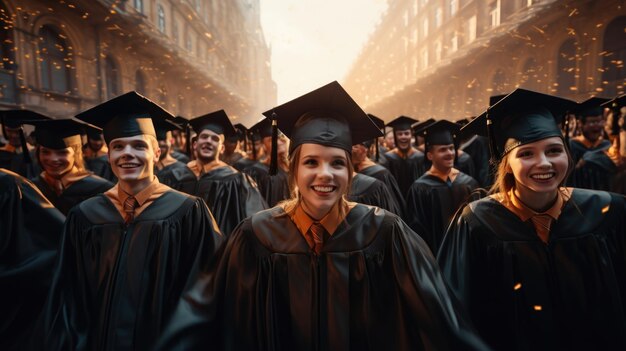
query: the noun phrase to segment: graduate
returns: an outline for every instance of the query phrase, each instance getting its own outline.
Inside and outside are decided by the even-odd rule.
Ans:
[[[626,350],[626,239],[626,198],[612,193],[564,187],[568,174],[574,167],[558,123],[566,111],[571,111],[574,103],[567,100],[518,88],[491,107],[482,115],[464,127],[464,131],[489,136],[492,154],[498,161],[496,177],[490,196],[471,203],[456,215],[438,252],[438,261],[448,283],[469,313],[481,336],[494,350]]]
[[[129,92],[80,113],[77,118],[102,128],[107,145],[112,169],[119,181],[111,190],[80,203],[69,212],[64,229],[60,257],[44,318],[45,332],[39,349],[54,350],[149,350],[160,333],[187,284],[195,279],[197,272],[208,265],[221,241],[221,235],[204,202],[199,198],[175,191],[159,182],[153,172],[160,153],[154,125],[164,124],[173,116],[149,100],[135,92]]]
[[[393,196],[391,195],[387,186],[379,180],[373,177],[354,172],[352,179],[350,190],[347,197],[348,200],[354,202],[379,207],[397,215],[401,214],[402,210],[399,204]]]
[[[0,309],[2,316],[0,323],[0,349],[4,351],[23,350],[31,338],[36,337],[33,331],[37,318],[43,309],[52,279],[54,264],[61,238],[62,229],[65,216],[52,205],[31,182],[16,173],[0,168],[0,287]]]
[[[610,190],[612,179],[617,170],[616,166],[613,162],[608,154],[611,142],[602,137],[605,123],[604,112],[604,108],[600,105],[606,103],[609,99],[593,97],[577,105],[574,111],[577,122],[577,126],[580,130],[581,134],[569,140],[570,152],[575,166],[567,183],[574,187],[601,190]]]
[[[431,165],[428,171],[412,184],[407,195],[406,222],[415,232],[420,234],[433,252],[437,252],[446,230],[456,211],[464,203],[469,200],[473,191],[479,187],[478,183],[470,176],[454,167],[456,157],[457,137],[460,127],[455,123],[444,120],[439,120],[418,130],[417,135],[424,137],[426,157]]]
[[[279,130],[277,133],[275,152],[272,143],[272,124],[271,119],[265,118],[250,128],[253,133],[260,135],[263,147],[263,153],[269,156],[245,169],[244,172],[248,174],[254,179],[258,186],[260,192],[267,203],[271,207],[290,197],[290,193],[288,183],[288,177],[289,163],[287,154],[289,141]],[[277,161],[272,165],[274,159]]]
[[[612,182],[611,191],[621,194],[626,195],[626,93],[609,101],[602,106],[610,109],[607,118],[607,122],[605,125],[605,131],[608,137],[611,142],[611,146],[608,151],[607,154],[616,166],[617,170]]]
[[[188,119],[184,117],[180,116],[176,116],[173,121],[181,129],[172,129],[171,131],[174,142],[171,148],[171,156],[182,163],[187,164],[191,159],[192,152],[191,147],[189,140],[191,137],[191,132]]]
[[[482,349],[482,344],[469,328],[461,310],[457,308],[426,244],[397,216],[379,208],[345,201],[352,175],[350,152],[353,145],[380,135],[380,131],[338,83],[333,82],[268,111],[266,115],[276,115],[278,126],[290,140],[290,184],[296,195],[287,202],[247,218],[231,235],[222,250],[220,259],[210,272],[203,276],[181,300],[177,311],[160,343],[159,350],[364,350],[461,350]]]
[[[197,134],[197,140],[192,143],[193,149],[196,155],[196,159],[188,163],[185,167],[170,170],[162,175],[162,182],[177,190],[202,198],[208,206],[217,222],[222,233],[227,236],[241,221],[257,212],[267,208],[267,204],[259,192],[256,184],[251,177],[236,170],[219,159],[219,155],[222,149],[225,136],[234,134],[234,129],[224,110],[220,110],[189,120],[190,125]]]
[[[186,166],[186,164],[173,157],[174,150],[172,144],[172,131],[181,129],[181,127],[175,123],[175,119],[170,121],[173,124],[155,127],[158,143],[160,150],[160,156],[158,161],[155,165],[155,174],[161,181],[163,174],[164,174],[175,168],[182,168]]]
[[[22,120],[26,119],[32,121],[47,120],[51,118],[42,114],[29,110],[7,110],[0,113],[3,136],[7,139],[8,143],[0,148],[0,168],[5,168],[21,175],[29,179],[34,178],[41,171],[38,166],[34,161],[34,152],[30,151],[22,125]]]
[[[412,132],[411,125],[419,121],[412,118],[404,116],[400,116],[388,123],[393,129],[395,148],[385,153],[386,163],[385,165],[396,179],[400,190],[402,194],[406,194],[412,183],[425,172],[424,163],[424,154],[412,146]]]
[[[386,160],[384,154],[390,150],[380,144],[384,143],[384,139],[382,135],[370,141],[366,141],[361,144],[367,147],[367,157],[372,160],[376,163],[381,165],[386,163]],[[368,116],[381,131],[384,135],[385,126],[385,122],[380,118],[372,114],[367,113]]]
[[[239,123],[234,125],[235,133],[226,137],[224,141],[224,150],[219,158],[229,165],[241,172],[255,163],[255,161],[248,158],[246,154],[245,149],[248,130],[243,124]]]
[[[60,119],[35,122],[27,122],[35,125],[35,134],[37,141],[36,153],[38,162],[43,171],[32,181],[50,202],[65,215],[77,204],[98,194],[105,192],[115,185],[105,179],[95,175],[85,168],[82,152],[82,140],[81,135],[87,129],[95,129],[94,127],[73,119]]]
[[[103,138],[102,131],[98,129],[90,129],[92,128],[86,130],[87,142],[83,149],[83,156],[86,168],[98,176],[108,180],[111,182],[116,183],[117,179],[113,173],[108,158],[108,149]]]

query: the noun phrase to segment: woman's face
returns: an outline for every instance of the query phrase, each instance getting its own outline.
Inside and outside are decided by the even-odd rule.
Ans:
[[[39,159],[44,170],[48,175],[55,178],[59,178],[66,174],[73,168],[75,161],[75,153],[73,148],[69,147],[57,150],[48,148],[40,145],[39,155]]]
[[[516,186],[519,189],[524,188],[537,193],[552,192],[556,190],[563,181],[567,175],[569,159],[562,140],[560,137],[551,137],[520,146],[509,152],[508,156],[508,167],[507,171],[514,175]]]
[[[347,187],[349,182],[349,175],[347,153],[342,149],[314,144],[302,144],[296,172],[296,183],[302,198],[305,211],[315,219],[320,219],[329,212],[332,207],[338,202],[347,191]]]

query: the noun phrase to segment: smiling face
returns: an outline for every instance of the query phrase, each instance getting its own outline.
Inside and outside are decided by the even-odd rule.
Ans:
[[[218,156],[222,152],[224,137],[220,134],[218,134],[208,129],[203,129],[200,134],[198,134],[197,139],[193,144],[194,149],[199,160],[204,163],[208,163],[212,161],[217,160]]]
[[[286,136],[283,135],[285,134],[279,134],[277,140],[277,154],[279,158],[285,157],[285,156],[287,152],[287,140]],[[271,155],[271,148],[272,140],[271,136],[269,137],[264,137],[262,140],[265,151],[268,155]]]
[[[39,161],[46,174],[54,178],[59,179],[64,175],[71,171],[75,163],[75,152],[73,148],[69,147],[57,150],[48,148],[40,145],[38,155]]]
[[[152,182],[154,171],[154,164],[158,161],[161,152],[155,138],[145,134],[136,136],[113,139],[109,145],[109,158],[112,170],[115,175],[121,182],[125,182],[133,185],[144,182],[148,184]]]
[[[600,137],[604,128],[605,121],[602,115],[596,116],[588,116],[581,121],[581,130],[584,137],[588,140],[594,142]]]
[[[427,155],[428,158],[432,163],[435,168],[441,171],[448,171],[454,166],[455,154],[454,144],[447,145],[434,145],[430,146]]]
[[[359,165],[363,162],[364,162],[367,157],[367,153],[368,149],[362,144],[357,144],[352,146],[352,162],[355,166]]]
[[[514,149],[507,154],[508,162],[507,171],[513,174],[515,181],[515,187],[521,192],[548,193],[556,191],[567,175],[569,163],[569,157],[564,146],[563,141],[560,137],[551,137],[520,146]]]
[[[347,156],[347,152],[342,149],[314,144],[301,144],[300,156],[297,161],[295,178],[297,187],[302,199],[302,204],[306,212],[314,218],[319,220],[325,216],[337,202],[341,200],[343,195],[347,193],[349,183],[350,173],[348,167],[349,160]]]
[[[401,151],[406,152],[411,148],[411,139],[412,137],[410,128],[406,130],[399,130],[395,131],[395,134],[397,143],[396,147]]]

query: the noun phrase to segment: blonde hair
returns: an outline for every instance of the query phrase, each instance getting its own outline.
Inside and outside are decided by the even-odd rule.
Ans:
[[[291,216],[300,205],[302,200],[301,195],[297,187],[297,172],[301,151],[302,145],[298,145],[290,155],[289,161],[288,184],[290,191],[290,198],[278,204],[283,207],[287,215]],[[346,157],[346,165],[348,169],[348,183],[344,193],[338,202],[342,202],[345,205],[347,204],[347,197],[352,185],[352,180],[354,173],[354,166],[352,165],[350,153],[344,150]],[[346,208],[347,206],[339,206],[339,216],[343,219],[347,213]]]

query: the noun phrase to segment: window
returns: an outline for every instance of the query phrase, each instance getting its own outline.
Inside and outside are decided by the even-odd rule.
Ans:
[[[437,28],[441,26],[442,22],[443,12],[441,7],[437,7],[435,11],[435,19],[434,24],[435,28]]]
[[[442,44],[440,40],[437,40],[435,43],[435,60],[433,61],[437,62],[441,60],[442,56]]]
[[[161,33],[165,33],[166,25],[165,12],[162,5],[158,5],[158,28]]]
[[[559,49],[559,54],[557,62],[557,70],[556,74],[557,82],[557,93],[562,96],[570,95],[573,91],[577,90],[576,83],[576,43],[574,39],[568,39],[563,43]]]
[[[476,15],[474,15],[468,20],[467,25],[467,42],[469,43],[475,40],[476,39],[477,29],[477,19]]]
[[[456,32],[454,32],[450,40],[450,52],[454,52],[458,50],[458,36]]]
[[[489,14],[491,29],[500,25],[500,0],[495,0],[490,6],[489,10]]]
[[[201,5],[200,0],[194,0],[195,10],[199,15],[201,12]]]
[[[193,50],[192,38],[192,34],[189,33],[189,29],[187,29],[187,32],[185,38],[185,49],[190,52],[194,51]]]
[[[5,9],[4,5],[0,2],[0,85],[0,101],[14,103],[16,102],[16,90],[15,70],[17,67],[15,63],[15,49],[13,42],[13,32],[12,30],[14,21],[11,17],[10,13]]]
[[[426,38],[428,36],[429,24],[428,18],[424,18],[423,23],[423,28],[422,32],[423,34],[422,38]]]
[[[178,21],[176,20],[174,20],[172,24],[172,36],[176,44],[179,44],[179,40]]]
[[[39,32],[41,72],[42,89],[63,93],[69,92],[70,88],[70,71],[72,62],[68,50],[68,46],[63,35],[50,26],[43,26]]]
[[[135,90],[139,93],[143,95],[146,95],[146,81],[144,75],[141,71],[142,70],[137,70],[135,76]]]
[[[105,66],[106,88],[106,94],[108,100],[120,94],[119,73],[118,67],[115,61],[109,56],[105,60]]]
[[[424,69],[428,68],[428,51],[427,49],[423,49],[421,52],[421,68]]]
[[[538,2],[538,0],[526,0],[527,2],[527,7],[529,7]]]
[[[458,9],[458,0],[450,0],[449,7],[450,5],[450,17],[454,16],[456,13]]]
[[[135,8],[138,12],[143,13],[144,10],[143,5],[143,0],[134,0],[133,3],[133,4]]]
[[[419,5],[418,4],[418,0],[414,0],[412,4],[412,15],[415,16],[418,14],[418,9]]]
[[[407,11],[406,10],[403,14],[403,22],[405,27],[408,26],[409,20],[409,12]]]

